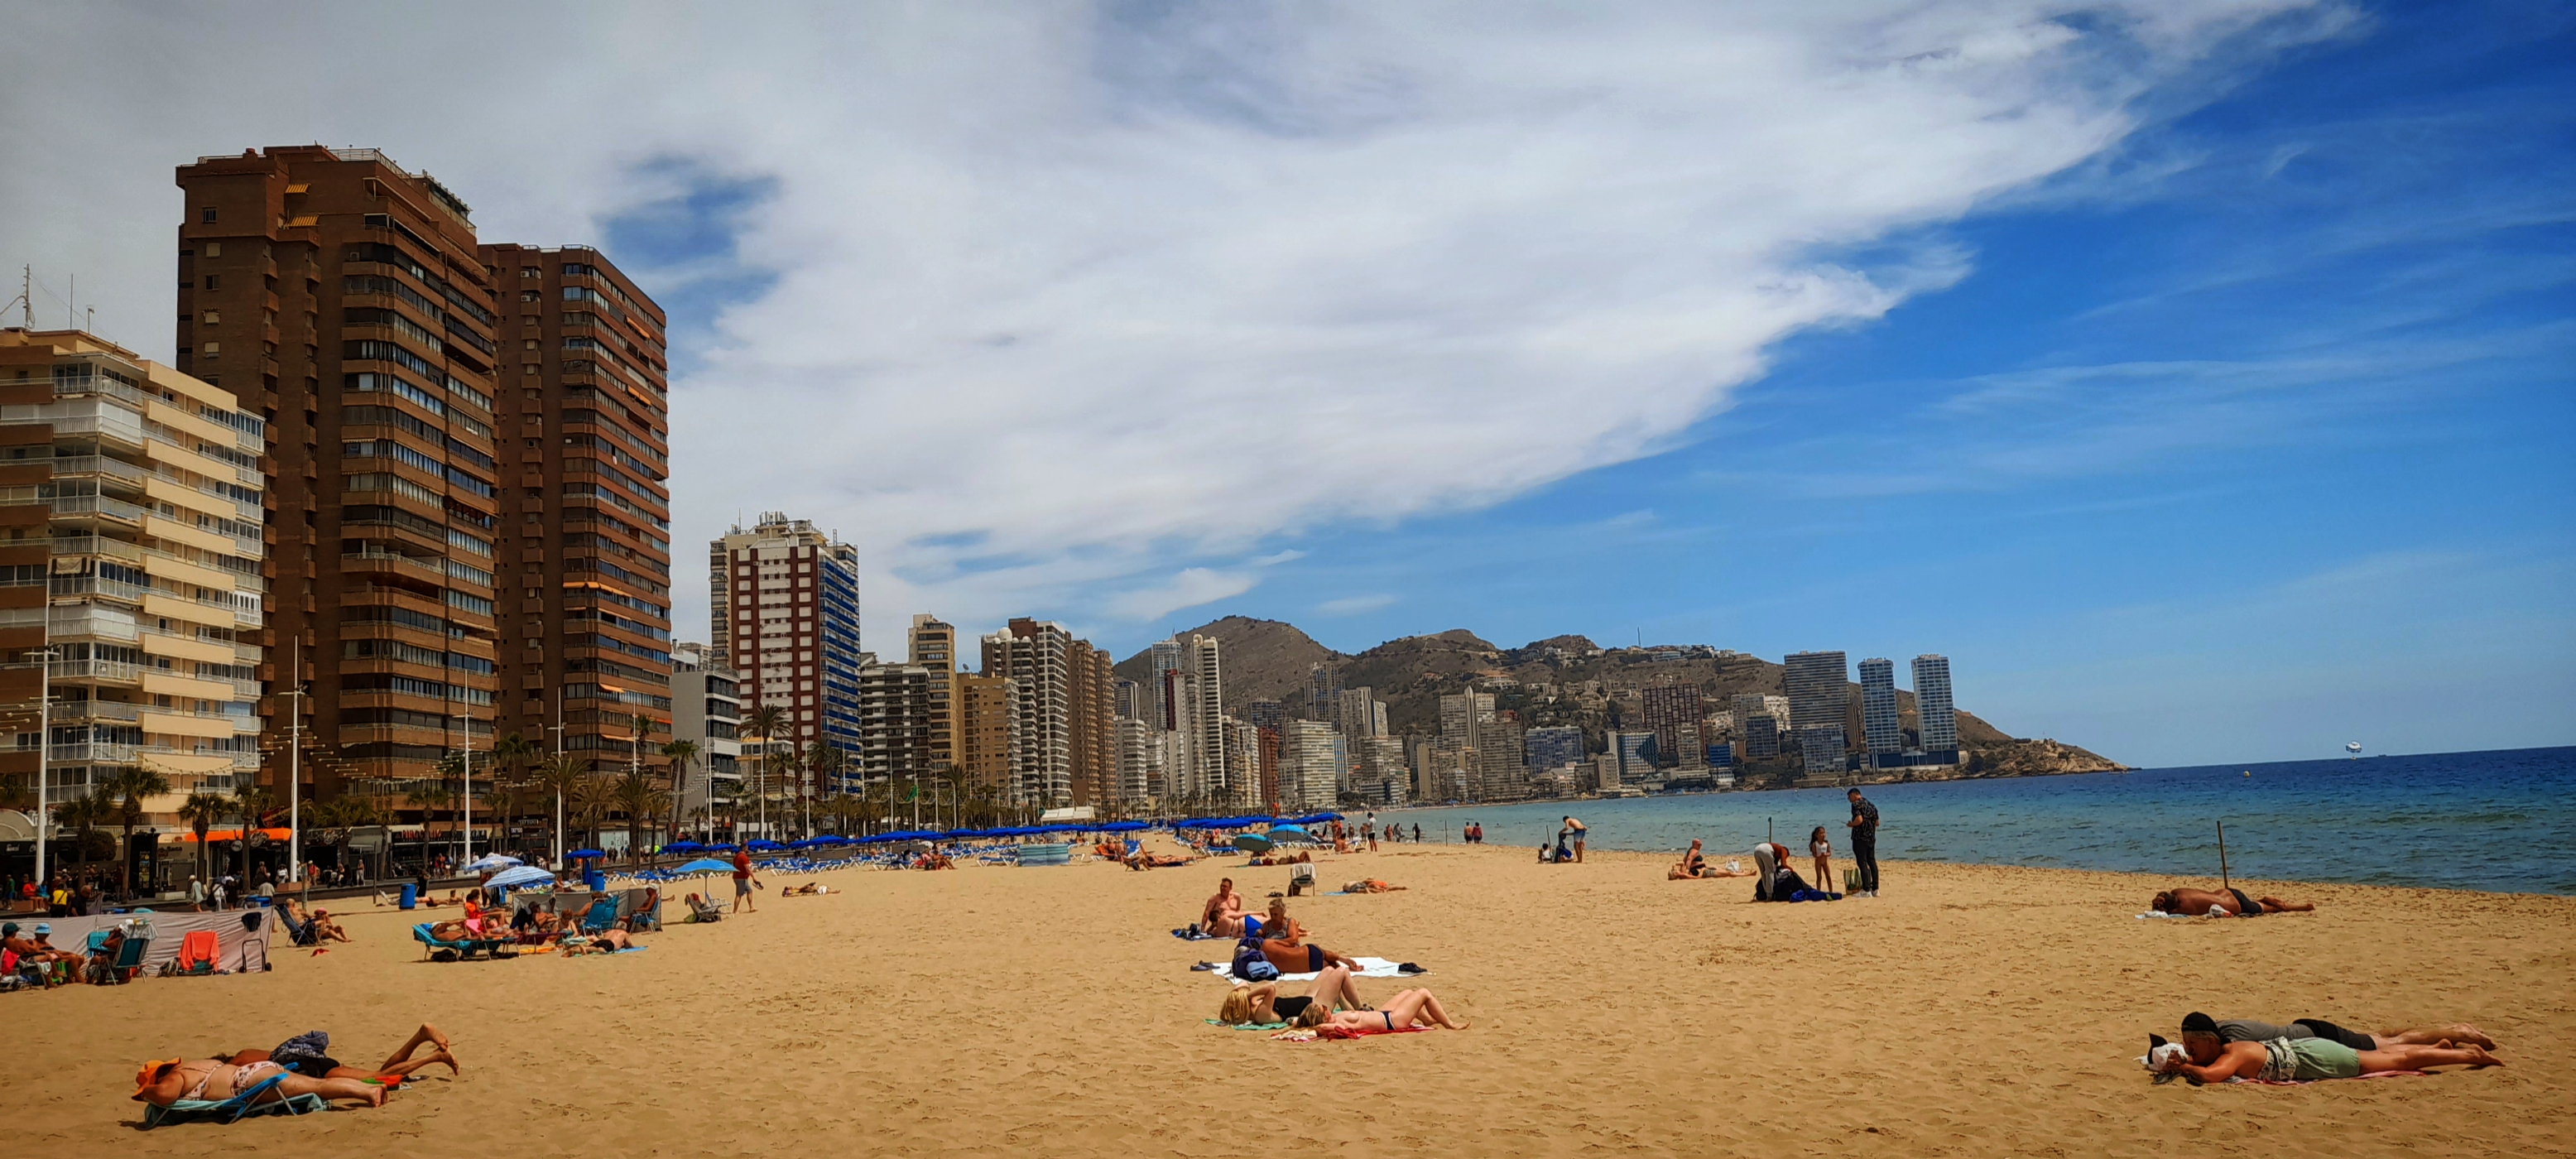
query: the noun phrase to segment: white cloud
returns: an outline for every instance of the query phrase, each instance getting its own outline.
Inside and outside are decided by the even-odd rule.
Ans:
[[[1380,593],[1339,598],[1322,602],[1314,608],[1321,616],[1340,617],[1356,615],[1385,608],[1399,602],[1397,595]]]
[[[1259,582],[1251,575],[1195,567],[1182,570],[1161,583],[1120,593],[1106,600],[1106,608],[1111,614],[1130,620],[1152,620],[1177,610],[1198,606],[1239,595],[1252,589]]]
[[[869,613],[890,623],[934,602],[961,623],[1018,612],[1145,617],[1249,589],[1233,561],[1308,526],[1483,505],[1572,473],[1657,450],[1762,370],[1768,344],[1803,328],[1863,321],[1965,274],[1966,256],[1937,242],[1868,265],[1823,257],[1920,231],[2104,152],[2132,126],[2128,105],[2183,77],[2203,79],[2234,36],[2296,3],[1888,3],[1554,9],[1365,5],[1278,10],[929,6],[279,8],[57,6],[20,11],[1,55],[18,95],[0,133],[0,210],[40,268],[78,270],[105,332],[153,353],[168,349],[174,164],[200,153],[303,140],[374,145],[460,191],[490,239],[595,241],[598,221],[670,192],[652,163],[677,159],[775,191],[737,235],[740,259],[776,280],[724,312],[674,398],[682,632],[698,621],[688,550],[744,510],[786,509],[851,533],[874,573]],[[102,69],[82,44],[116,44],[120,66]]]

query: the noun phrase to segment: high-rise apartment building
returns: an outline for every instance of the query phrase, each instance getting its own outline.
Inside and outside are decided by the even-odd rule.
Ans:
[[[1918,713],[1918,732],[1921,750],[1932,763],[1957,763],[1959,744],[1956,713],[1953,701],[1949,663],[1944,655],[1924,654],[1912,660],[1913,689]],[[1947,761],[1936,760],[1947,753]]]
[[[1307,711],[1309,719],[1328,722],[1334,719],[1337,706],[1337,699],[1342,691],[1340,666],[1334,662],[1327,661],[1310,664]]]
[[[929,672],[930,730],[926,759],[932,767],[957,765],[957,710],[954,700],[954,680],[957,670],[956,633],[954,627],[932,616],[913,615],[907,637],[908,664],[924,668]]]
[[[1575,726],[1550,726],[1529,729],[1525,734],[1526,764],[1533,769],[1552,769],[1581,762],[1586,749],[1583,729]]]
[[[487,244],[478,248],[495,287],[495,452],[499,464],[501,520],[495,566],[502,683],[495,731],[538,741],[559,724],[562,748],[623,766],[637,715],[665,724],[672,719],[667,362],[664,313],[596,249]],[[463,448],[450,446],[451,467],[489,468]]]
[[[1900,755],[1904,747],[1892,661],[1882,658],[1869,658],[1859,663],[1865,745],[1874,762],[1879,758]]]
[[[1806,776],[1811,778],[1836,775],[1845,771],[1848,748],[1844,725],[1838,722],[1831,724],[1814,724],[1798,729],[1796,735]]]
[[[933,767],[930,755],[934,721],[931,670],[922,666],[906,664],[867,664],[860,669],[857,681],[860,743],[854,760],[845,765],[839,784],[823,784],[818,791],[828,797],[870,781],[916,781],[929,775]]]
[[[260,639],[275,657],[300,637],[311,656],[307,777],[316,796],[360,790],[394,808],[462,743],[489,747],[500,681],[499,537],[532,534],[503,524],[502,484],[519,493],[520,431],[500,433],[494,398],[502,389],[498,293],[464,202],[427,174],[406,171],[375,150],[293,146],[201,159],[176,171],[184,208],[178,234],[178,369],[239,398],[241,409],[265,417],[271,615]],[[267,735],[286,736],[293,682],[268,670]],[[256,542],[264,531],[245,511],[203,530],[209,541]],[[520,618],[530,586],[512,576],[509,614]]]
[[[1255,699],[1246,703],[1243,718],[1257,727],[1283,733],[1282,727],[1287,718],[1285,704],[1275,699]]]
[[[1740,733],[1748,727],[1750,719],[1755,716],[1769,716],[1773,718],[1775,730],[1785,726],[1790,718],[1789,699],[1781,694],[1741,693],[1733,697],[1733,727]]]
[[[1186,708],[1179,731],[1186,732],[1195,788],[1209,799],[1248,802],[1257,787],[1231,775],[1227,758],[1227,716],[1224,712],[1221,646],[1217,637],[1194,634],[1183,646],[1182,669],[1188,676],[1189,696],[1181,707]],[[1244,764],[1238,756],[1232,771],[1239,774]]]
[[[1704,762],[1691,760],[1680,730],[1686,725],[1692,728],[1695,734],[1705,710],[1702,689],[1696,684],[1672,683],[1648,686],[1642,690],[1642,724],[1657,735],[1657,765],[1667,768]]]
[[[985,676],[1010,678],[1014,685],[1018,737],[1008,800],[1043,810],[1072,804],[1075,765],[1073,731],[1075,693],[1070,653],[1076,641],[1062,624],[1015,617],[1005,631],[988,635],[982,639],[982,671]]]
[[[857,549],[817,529],[812,522],[769,511],[749,530],[736,526],[710,544],[710,591],[725,590],[727,596],[711,607],[711,629],[729,667],[739,673],[746,711],[774,705],[787,715],[792,742],[801,747],[820,741],[856,756],[861,747],[857,678],[862,664]]]
[[[1102,805],[1120,800],[1119,762],[1115,729],[1114,657],[1084,640],[1073,640],[1067,648],[1069,741],[1072,755],[1072,803],[1076,805]]]
[[[1153,642],[1148,649],[1148,675],[1144,683],[1144,694],[1149,707],[1144,717],[1152,727],[1165,731],[1177,731],[1181,726],[1171,694],[1172,674],[1182,668],[1183,646],[1176,638]]]
[[[1372,687],[1344,688],[1334,696],[1331,714],[1327,718],[1345,738],[1357,739],[1388,734],[1386,703],[1375,698]]]
[[[701,833],[712,818],[714,802],[732,797],[742,781],[739,729],[742,708],[733,672],[712,662],[706,645],[685,642],[674,644],[671,682],[673,707],[671,739],[696,745],[696,760],[677,788],[684,828]]]
[[[1443,695],[1440,699],[1440,734],[1443,739],[1465,748],[1476,748],[1482,728],[1494,721],[1495,701],[1493,694],[1476,692],[1470,689],[1458,694]]]
[[[1845,724],[1849,700],[1849,686],[1846,654],[1840,651],[1813,651],[1791,654],[1784,659],[1784,689],[1790,701],[1790,718],[1787,724],[1792,732],[1801,732],[1810,726],[1828,724],[1840,727]]]
[[[1329,724],[1315,720],[1293,720],[1284,723],[1281,733],[1277,795],[1280,810],[1302,813],[1331,809],[1337,800],[1333,739],[1336,735]]]
[[[1523,799],[1529,795],[1529,782],[1522,729],[1516,720],[1496,719],[1478,725],[1476,749],[1481,783],[1481,800],[1497,802]]]
[[[1744,759],[1748,761],[1771,761],[1779,759],[1782,751],[1781,744],[1780,718],[1765,714],[1747,718],[1742,727],[1744,742]]]
[[[1128,804],[1140,804],[1150,799],[1160,778],[1160,747],[1156,740],[1160,734],[1144,721],[1133,716],[1121,715],[1112,724],[1117,751],[1119,784],[1116,800]],[[1123,686],[1137,687],[1134,681],[1122,681]]]
[[[1610,753],[1616,758],[1620,783],[1634,783],[1650,779],[1656,766],[1646,750],[1656,738],[1652,732],[1615,732],[1609,736]]]
[[[1004,800],[1013,800],[1018,785],[1019,747],[1018,687],[1010,678],[961,672],[956,675],[954,685],[958,719],[958,766],[966,784],[993,790]]]
[[[260,766],[264,543],[261,539],[263,423],[223,390],[81,331],[0,330],[0,584],[0,697],[31,706],[17,721],[18,739],[0,757],[0,775],[33,792],[40,737],[47,748],[46,804],[87,796],[117,770],[138,766],[165,776],[171,792],[141,801],[147,824],[174,825],[179,800],[194,790],[221,793],[249,785]],[[37,728],[38,661],[50,650],[50,729]],[[266,780],[285,799],[288,737],[278,734]],[[333,659],[307,651],[307,670],[334,671]]]
[[[1147,721],[1149,708],[1143,684],[1134,680],[1118,679],[1113,682],[1113,693],[1116,715],[1119,719]]]

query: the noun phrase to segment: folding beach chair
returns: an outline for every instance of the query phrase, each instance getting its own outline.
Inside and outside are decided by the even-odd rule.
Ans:
[[[411,929],[415,939],[424,945],[424,957],[432,957],[439,951],[455,952],[459,960],[470,959],[477,953],[487,953],[497,943],[491,940],[479,939],[442,940],[434,936],[431,923],[415,924]]]
[[[618,904],[615,895],[603,894],[593,900],[579,921],[579,932],[588,935],[596,935],[616,925]]]
[[[321,1095],[309,1093],[284,1097],[261,1103],[286,1076],[281,1072],[230,1098],[222,1100],[179,1100],[166,1107],[147,1103],[142,1128],[147,1130],[175,1121],[210,1121],[228,1124],[247,1116],[271,1114],[299,1115],[325,1110],[328,1105]]]
[[[634,910],[623,919],[629,932],[638,933],[660,929],[659,907],[661,900],[658,888],[648,887],[645,896]]]
[[[724,917],[724,910],[714,902],[695,893],[689,893],[685,900],[691,911],[689,921],[703,923],[719,921]]]
[[[118,956],[109,967],[109,978],[118,985],[128,982],[141,970],[150,945],[151,939],[128,936],[121,944]]]

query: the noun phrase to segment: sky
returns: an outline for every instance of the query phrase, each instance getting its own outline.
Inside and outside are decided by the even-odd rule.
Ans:
[[[860,546],[869,642],[891,653],[915,611],[981,632],[1016,614],[1058,620],[1119,653],[1227,613],[1291,621],[1340,650],[1461,626],[1506,646],[1549,636],[1952,659],[1960,704],[2016,735],[2056,737],[2138,765],[2517,747],[2576,739],[2576,15],[2548,3],[1919,2],[1893,3],[867,5],[24,5],[0,54],[0,262],[34,267],[39,325],[72,316],[153,358],[170,356],[176,164],[269,144],[370,145],[459,193],[487,241],[598,245],[667,308],[673,329],[675,619],[683,639],[703,633],[706,593],[690,547],[766,510],[812,519]]]

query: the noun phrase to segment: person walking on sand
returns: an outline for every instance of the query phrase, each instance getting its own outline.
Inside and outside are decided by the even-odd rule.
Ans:
[[[1879,809],[1865,798],[1858,788],[1852,788],[1846,793],[1852,809],[1851,819],[1846,823],[1852,832],[1852,857],[1857,871],[1857,885],[1853,895],[1859,897],[1877,897],[1879,881],[1878,867],[1875,858],[1875,839],[1880,820]]]
[[[752,902],[753,874],[747,850],[737,847],[734,853],[732,874],[735,892],[733,907],[733,912],[756,912],[756,905]]]
[[[1588,826],[1569,815],[1562,819],[1562,828],[1559,837],[1559,844],[1563,845],[1568,835],[1571,835],[1573,860],[1577,863],[1583,863]]]

